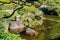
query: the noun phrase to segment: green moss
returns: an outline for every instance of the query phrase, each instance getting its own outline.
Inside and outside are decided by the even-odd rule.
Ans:
[[[2,2],[10,2],[10,0],[0,0]]]
[[[21,10],[24,10],[26,12],[38,12],[39,10],[33,6],[29,7],[27,6],[23,6],[25,7]]]
[[[15,4],[4,4],[2,7],[2,9],[7,10],[5,9],[9,9],[9,10],[14,8]]]
[[[11,15],[7,12],[0,10],[0,17],[7,16]]]

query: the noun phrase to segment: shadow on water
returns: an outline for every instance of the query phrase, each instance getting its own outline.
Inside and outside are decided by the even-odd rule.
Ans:
[[[56,38],[50,40],[60,40],[60,37]]]

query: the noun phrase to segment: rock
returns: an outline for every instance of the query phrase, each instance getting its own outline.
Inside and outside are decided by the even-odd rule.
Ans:
[[[18,16],[17,16],[15,21],[11,21],[9,27],[9,31],[12,33],[18,34],[23,31],[24,31],[25,26],[24,25],[22,22],[23,21],[20,21]]]
[[[26,29],[26,34],[30,36],[37,36],[38,34],[39,33],[34,30],[29,28]]]

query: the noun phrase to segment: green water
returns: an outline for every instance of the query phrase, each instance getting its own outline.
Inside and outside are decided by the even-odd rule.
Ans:
[[[46,19],[43,19],[43,24],[41,26],[37,26],[34,28],[33,29],[36,30],[39,33],[38,36],[28,36],[29,35],[21,34],[21,37],[27,39],[27,40],[50,40],[51,38],[54,38],[60,36],[60,30],[58,30],[59,31],[57,35],[55,35],[56,31],[57,31],[59,25],[60,26],[60,21],[59,20],[60,20],[60,17],[49,16],[47,17],[47,16],[44,16]],[[50,34],[54,34],[52,36]],[[51,29],[52,27],[53,29]],[[54,28],[56,28],[55,30]],[[50,28],[49,28],[50,27]],[[60,27],[59,27],[60,28]],[[55,35],[55,36],[54,36]]]

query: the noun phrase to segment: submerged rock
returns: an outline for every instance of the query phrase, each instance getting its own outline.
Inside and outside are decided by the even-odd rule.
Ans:
[[[26,29],[26,34],[30,36],[37,36],[38,34],[39,33],[34,30],[29,28]]]

